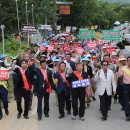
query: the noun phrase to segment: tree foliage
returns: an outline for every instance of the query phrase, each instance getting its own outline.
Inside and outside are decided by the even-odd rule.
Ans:
[[[46,23],[53,25],[57,20],[57,23],[63,26],[74,26],[81,27],[94,25],[98,25],[102,28],[110,28],[113,23],[114,22],[118,20],[119,21],[130,21],[130,4],[118,3],[113,3],[105,2],[97,0],[67,0],[69,1],[73,1],[74,3],[71,7],[71,14],[69,15],[60,15],[59,12],[59,5],[56,6],[53,2],[53,0],[19,0],[18,1],[19,10],[20,26],[23,24],[26,24],[26,17],[25,2],[27,1],[28,3],[28,8],[29,24],[32,24],[32,12],[31,8],[33,3],[34,7],[34,15],[35,25],[41,24],[45,24],[46,20],[48,22]],[[0,0],[0,24],[4,24],[6,27],[6,32],[12,33],[17,31],[17,20],[16,5],[16,1],[14,0]]]

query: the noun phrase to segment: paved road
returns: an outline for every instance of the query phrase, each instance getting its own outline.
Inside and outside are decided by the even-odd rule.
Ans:
[[[71,120],[71,116],[70,116],[66,114],[64,119],[58,119],[58,109],[56,105],[55,106],[55,101],[54,94],[51,95],[50,104],[50,118],[48,118],[42,117],[44,118],[40,121],[37,120],[36,105],[37,101],[36,97],[34,98],[33,103],[33,108],[29,115],[31,119],[27,120],[22,117],[22,118],[18,120],[16,117],[17,115],[16,108],[16,104],[14,101],[9,104],[10,115],[8,117],[4,115],[4,117],[1,121],[0,119],[0,130],[130,130],[130,122],[126,122],[125,119],[124,113],[120,110],[121,108],[119,104],[112,104],[112,110],[108,113],[109,117],[107,121],[101,121],[100,116],[101,118],[101,115],[99,111],[99,100],[95,101],[97,102],[92,102],[91,107],[87,109],[86,108],[86,112],[85,116],[86,120],[84,121],[78,120],[80,119],[74,120],[76,121]]]

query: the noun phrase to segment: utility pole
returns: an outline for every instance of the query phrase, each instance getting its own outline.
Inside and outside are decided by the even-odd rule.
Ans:
[[[2,39],[3,51],[3,55],[5,52],[5,44],[4,31],[5,27],[6,26],[2,25],[0,27],[2,31]]]

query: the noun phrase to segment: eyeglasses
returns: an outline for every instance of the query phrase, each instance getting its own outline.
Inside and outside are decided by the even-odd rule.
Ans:
[[[108,66],[108,64],[103,64],[103,66]]]

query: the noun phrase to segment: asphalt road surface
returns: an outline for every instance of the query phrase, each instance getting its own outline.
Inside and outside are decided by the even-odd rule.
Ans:
[[[121,111],[121,106],[118,104],[112,104],[112,109],[108,114],[108,119],[107,121],[103,121],[99,118],[101,118],[101,114],[99,111],[99,100],[97,96],[97,101],[91,103],[91,107],[86,109],[85,117],[85,121],[81,121],[78,117],[77,120],[71,120],[71,115],[69,115],[65,114],[65,118],[61,119],[58,118],[59,114],[58,111],[58,107],[56,106],[54,93],[52,93],[50,97],[50,116],[49,118],[45,118],[44,115],[41,121],[38,121],[37,118],[37,98],[35,97],[34,96],[32,109],[29,114],[30,119],[24,119],[22,116],[21,119],[17,119],[16,103],[13,100],[9,105],[9,112],[10,112],[9,116],[6,116],[4,113],[4,117],[1,121],[0,119],[0,130],[130,130],[130,122],[127,122],[125,119],[124,112]]]

